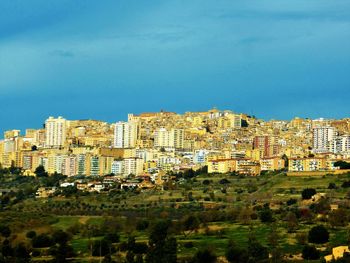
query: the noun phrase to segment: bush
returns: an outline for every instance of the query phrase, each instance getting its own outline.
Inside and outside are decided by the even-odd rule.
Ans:
[[[330,184],[329,182],[328,189],[337,189],[337,188],[336,184],[331,182]]]
[[[32,240],[32,244],[33,248],[44,248],[52,246],[54,243],[51,237],[47,234],[41,234],[37,236],[35,236]]]
[[[111,242],[112,243],[118,243],[120,240],[120,235],[116,232],[114,233],[110,233],[106,234],[105,239]]]
[[[315,260],[319,259],[320,255],[319,251],[317,250],[315,246],[311,246],[307,245],[303,248],[302,253],[302,257],[307,260]]]
[[[145,220],[141,220],[139,221],[138,221],[136,226],[136,230],[141,231],[146,230],[149,226],[149,221]]]
[[[218,182],[221,184],[228,184],[231,182],[225,178],[223,179],[222,179]]]
[[[242,263],[247,262],[248,262],[249,255],[247,251],[247,250],[237,247],[234,243],[230,242],[226,251],[225,256],[227,260],[231,263],[242,262]]]
[[[341,186],[342,188],[346,188],[350,187],[350,181],[346,181],[344,182],[343,182]]]
[[[312,188],[307,188],[303,190],[302,193],[302,199],[307,200],[312,198],[312,196],[316,194],[316,190]]]
[[[211,250],[207,248],[202,250],[197,251],[197,252],[191,262],[192,263],[215,263],[217,258],[216,254]]]
[[[36,236],[36,232],[34,231],[30,231],[26,233],[26,237],[30,239],[32,239]]]
[[[202,184],[205,185],[209,185],[210,183],[211,182],[207,179],[203,180]]]
[[[110,241],[106,239],[101,239],[103,240],[99,240],[93,241],[92,246],[92,256],[104,256],[110,253],[111,251],[112,245]],[[90,249],[90,246],[89,247]]]
[[[261,221],[261,222],[265,223],[274,221],[273,220],[273,217],[272,210],[268,208],[266,208],[262,209],[259,213],[259,217]]]
[[[185,242],[184,245],[185,248],[193,248],[194,247],[193,242]]]
[[[308,239],[310,243],[321,244],[327,243],[329,239],[329,233],[327,229],[322,225],[320,225],[313,227],[309,232]]]
[[[297,199],[292,198],[290,199],[285,203],[289,206],[297,203]]]

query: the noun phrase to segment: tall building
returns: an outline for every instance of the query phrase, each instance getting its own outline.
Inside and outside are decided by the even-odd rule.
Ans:
[[[170,130],[170,131],[164,128],[160,128],[155,131],[154,140],[154,146],[162,148],[162,147],[167,148],[183,149],[184,147],[184,130],[182,129],[176,129],[174,128]]]
[[[330,143],[333,140],[336,135],[336,131],[334,127],[326,126],[321,126],[319,127],[315,127],[313,130],[313,149],[315,153],[317,153],[328,152]]]
[[[46,120],[45,125],[46,146],[51,148],[60,147],[64,146],[66,138],[66,120],[60,116],[60,117],[56,118],[50,117]]]
[[[7,139],[13,138],[15,137],[19,137],[20,135],[20,130],[8,130],[10,131],[5,131],[4,134],[4,138]]]
[[[255,136],[253,142],[253,149],[256,149],[260,151],[260,158],[278,156],[280,151],[280,145],[276,142],[276,138],[272,136]]]
[[[114,147],[117,148],[134,148],[136,144],[137,136],[137,123],[135,122],[117,122],[115,126],[114,137]]]
[[[143,159],[137,158],[128,158],[124,159],[124,175],[132,175],[130,174],[137,176],[142,174],[143,172],[143,166],[144,162]]]
[[[335,136],[329,143],[329,151],[333,153],[341,153],[345,154],[350,153],[350,135],[343,135],[341,136]]]

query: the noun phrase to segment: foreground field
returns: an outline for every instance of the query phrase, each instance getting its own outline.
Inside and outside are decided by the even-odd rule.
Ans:
[[[349,212],[348,189],[341,186],[350,179],[348,175],[309,177],[288,177],[282,173],[255,177],[241,177],[226,175],[203,175],[187,180],[175,181],[163,190],[150,190],[125,192],[119,191],[100,194],[77,194],[67,197],[58,196],[46,199],[27,198],[3,209],[0,213],[0,224],[9,226],[12,232],[10,239],[13,244],[25,243],[27,247],[31,247],[32,241],[26,234],[30,231],[35,231],[36,235],[46,233],[50,235],[61,229],[70,235],[68,243],[73,249],[73,256],[69,260],[79,262],[100,262],[99,255],[110,254],[112,261],[123,262],[129,253],[126,245],[132,236],[137,243],[147,245],[154,225],[160,220],[168,220],[171,224],[168,229],[168,235],[176,238],[178,262],[189,262],[196,253],[208,249],[219,258],[225,257],[229,243],[234,243],[237,249],[247,249],[253,239],[270,251],[280,251],[280,260],[302,262],[301,253],[306,244],[315,245],[321,252],[321,256],[330,253],[332,247],[349,244]],[[324,225],[330,233],[329,241],[321,244],[312,244],[308,242],[308,233],[315,225]],[[118,239],[111,242],[110,253],[94,253],[92,245],[104,242],[106,235],[110,232],[117,233]],[[301,192],[307,188],[312,188],[323,195],[322,199],[315,201],[301,199]],[[48,248],[33,248],[34,254],[32,261],[51,260]],[[334,205],[343,212],[347,218],[346,223],[332,221],[332,212],[330,205]],[[272,215],[265,220],[261,215],[266,211]]]

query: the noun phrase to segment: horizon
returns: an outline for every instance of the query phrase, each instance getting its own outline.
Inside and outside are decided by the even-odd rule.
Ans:
[[[245,114],[249,116],[254,117],[259,120],[262,120],[266,122],[271,121],[285,121],[289,122],[294,119],[297,118],[315,120],[321,119],[332,120],[338,120],[350,118],[350,116],[345,116],[340,118],[328,117],[318,116],[320,117],[313,118],[297,116],[288,119],[284,119],[270,118],[268,119],[262,118],[253,114],[249,114],[244,112],[233,111],[232,109],[222,109],[215,107],[213,107],[206,110],[188,111],[177,112],[173,111],[169,111],[165,109],[162,109],[158,111],[144,111],[136,113],[129,112],[125,114],[124,118],[110,121],[108,120],[92,118],[69,118],[61,114],[55,115],[49,115],[40,122],[42,123],[26,127],[23,126],[22,128],[18,127],[14,127],[9,129],[0,129],[0,134],[3,135],[5,131],[12,130],[20,130],[23,136],[27,128],[28,129],[42,129],[46,119],[50,117],[55,117],[53,118],[61,117],[69,121],[83,121],[87,120],[105,122],[111,124],[121,121],[127,121],[127,115],[130,114],[139,115],[145,113],[152,113],[169,112],[182,115],[188,112],[206,112],[211,110],[216,109],[220,111],[231,111],[237,114]]]

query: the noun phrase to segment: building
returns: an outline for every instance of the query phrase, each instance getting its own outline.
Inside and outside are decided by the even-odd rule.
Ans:
[[[318,127],[313,128],[313,151],[316,153],[328,152],[330,143],[333,140],[336,135],[336,131],[334,127],[326,126],[322,126]]]
[[[341,136],[337,136],[333,138],[334,139],[329,142],[329,148],[328,146],[329,151],[336,154],[338,153],[345,154],[349,154],[350,152],[350,135],[343,135]]]
[[[62,168],[62,174],[68,176],[72,176],[76,175],[76,165],[77,165],[76,161],[76,157],[74,156],[66,156],[63,161]]]
[[[260,157],[262,158],[267,157],[271,157],[276,156],[279,154],[280,146],[276,143],[276,139],[272,136],[255,136],[254,139],[253,144],[253,148],[260,151]]]
[[[177,129],[173,128],[170,130],[168,130],[164,128],[159,128],[155,131],[154,138],[154,146],[160,148],[182,149],[184,148],[184,130],[182,129]]]
[[[261,169],[263,171],[269,171],[280,170],[284,168],[285,164],[285,163],[284,159],[277,157],[273,157],[269,158],[264,158],[259,160]]]
[[[115,175],[120,175],[124,174],[124,161],[122,160],[114,160],[112,163],[111,172]]]
[[[143,166],[144,162],[143,159],[137,158],[126,158],[128,159],[124,159],[124,175],[126,175],[127,176],[132,174],[133,175],[137,176],[142,174],[143,172]]]
[[[309,158],[290,158],[289,160],[289,164],[288,171],[292,172],[311,171],[329,171],[338,169],[340,167],[335,167],[334,165],[337,160],[329,159],[322,157],[311,157]]]
[[[117,148],[134,148],[136,144],[137,138],[137,134],[138,126],[136,122],[118,122],[115,124],[114,137],[114,147]]]
[[[50,117],[46,120],[45,125],[45,137],[46,135],[45,143],[46,147],[53,148],[59,147],[63,147],[65,143],[66,139],[66,120],[60,116],[60,117],[56,118]]]

